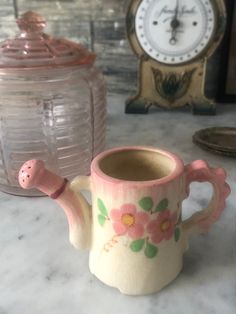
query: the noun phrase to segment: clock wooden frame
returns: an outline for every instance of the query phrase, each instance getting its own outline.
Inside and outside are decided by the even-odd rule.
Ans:
[[[128,10],[126,18],[127,36],[132,49],[139,59],[138,78],[138,89],[137,94],[126,101],[126,113],[147,113],[151,105],[172,109],[190,105],[194,114],[216,114],[216,105],[214,99],[210,99],[206,97],[204,91],[207,59],[212,55],[219,45],[225,32],[227,15],[224,0],[211,0],[216,16],[216,20],[214,33],[206,48],[194,59],[177,65],[171,64],[164,64],[150,57],[143,49],[139,43],[135,30],[135,17],[139,6],[143,0],[131,0]]]

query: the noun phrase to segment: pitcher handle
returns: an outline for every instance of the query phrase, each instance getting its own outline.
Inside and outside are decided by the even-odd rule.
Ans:
[[[190,218],[183,222],[183,229],[187,235],[199,233],[206,233],[210,229],[211,225],[215,223],[220,217],[222,213],[225,208],[225,202],[231,191],[229,186],[226,182],[226,172],[221,168],[211,168],[205,161],[201,160],[197,160],[190,164],[185,167],[186,176],[187,192],[189,196],[189,187],[192,182],[208,182],[212,184],[214,190],[212,199],[206,208],[201,211],[194,214]]]

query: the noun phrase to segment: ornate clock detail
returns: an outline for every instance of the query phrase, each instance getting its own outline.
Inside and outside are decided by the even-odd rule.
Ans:
[[[181,73],[182,74],[177,74],[174,72],[170,72],[165,74],[160,71],[160,70],[154,68],[152,69],[155,82],[155,86],[158,94],[165,99],[169,100],[171,104],[171,102],[175,100],[175,99],[183,97],[186,93],[187,92],[191,82],[192,75],[195,70],[196,69],[194,69],[190,71]]]
[[[205,114],[215,114],[215,101],[205,97],[204,90],[207,59],[211,56],[221,42],[225,30],[226,22],[226,12],[224,0],[132,0],[129,7],[127,15],[127,28],[128,38],[133,49],[139,59],[139,80],[138,92],[136,96],[127,100],[126,105],[126,113],[147,113],[150,106],[154,104],[162,107],[173,108],[184,106],[188,104],[191,105],[194,113]]]

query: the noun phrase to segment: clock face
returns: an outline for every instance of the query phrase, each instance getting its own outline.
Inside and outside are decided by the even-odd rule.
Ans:
[[[136,12],[135,25],[136,34],[140,45],[147,54],[154,59],[162,63],[169,64],[178,64],[185,63],[195,58],[204,51],[213,37],[216,21],[215,12],[211,0],[142,0]]]

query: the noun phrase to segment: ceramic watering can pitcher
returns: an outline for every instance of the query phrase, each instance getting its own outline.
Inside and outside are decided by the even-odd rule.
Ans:
[[[37,188],[57,201],[64,210],[68,218],[70,233],[70,241],[77,248],[87,248],[91,251],[89,265],[91,272],[103,282],[119,289],[122,293],[132,295],[139,295],[157,292],[169,283],[178,275],[182,268],[183,254],[188,246],[189,234],[207,232],[211,225],[218,220],[225,206],[225,201],[231,190],[225,181],[226,177],[224,170],[220,168],[216,169],[210,168],[206,162],[199,160],[185,166],[180,158],[171,153],[157,149],[144,147],[125,147],[107,151],[97,156],[91,164],[91,177],[77,177],[71,183],[45,169],[42,161],[32,160],[25,163],[22,167],[19,174],[19,182],[23,188]],[[188,197],[190,183],[194,181],[212,183],[214,189],[213,198],[207,208],[195,214],[186,221],[182,221],[181,214],[181,205],[183,200]],[[92,209],[79,191],[89,189],[92,194]]]

